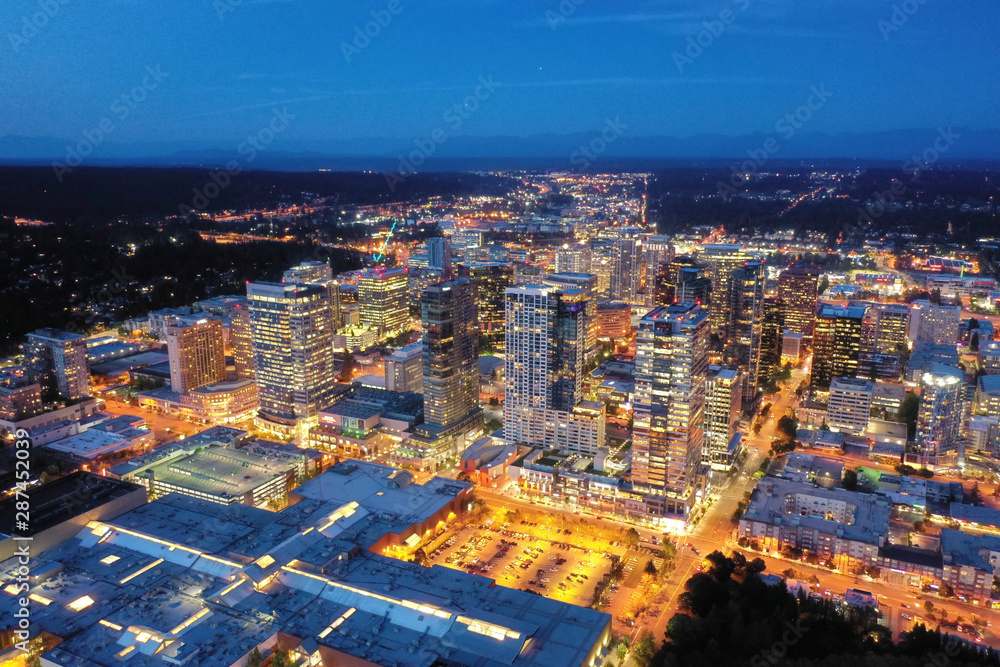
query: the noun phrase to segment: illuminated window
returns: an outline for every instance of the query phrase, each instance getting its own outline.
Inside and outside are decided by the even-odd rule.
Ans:
[[[69,608],[75,611],[80,611],[92,605],[95,601],[89,596],[85,595],[75,600],[68,605]]]
[[[104,564],[109,565],[114,563],[120,559],[120,557],[115,555],[110,555],[100,560],[100,562]]]
[[[40,595],[36,594],[30,594],[28,598],[45,606],[52,604],[52,600]]]

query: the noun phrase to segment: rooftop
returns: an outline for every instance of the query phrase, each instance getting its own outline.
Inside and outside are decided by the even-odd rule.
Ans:
[[[761,522],[773,525],[807,526],[826,534],[835,535],[842,538],[872,544],[880,544],[889,527],[891,503],[883,497],[839,488],[824,488],[808,483],[772,477],[763,477],[751,498],[744,520]],[[847,515],[847,519],[836,520],[833,513],[827,514],[796,512],[796,504],[803,499],[816,499],[830,502],[820,505],[834,505],[842,509]]]
[[[238,663],[252,648],[277,632],[304,640],[299,649],[310,655],[320,648],[340,652],[371,664],[429,667],[438,663],[482,667],[575,667],[587,662],[591,649],[608,641],[610,615],[496,585],[491,579],[437,566],[429,568],[358,550],[355,536],[367,532],[378,518],[360,504],[307,498],[278,514],[242,505],[225,506],[173,494],[109,521],[93,521],[73,539],[33,557],[33,570],[42,574],[28,593],[41,602],[32,612],[32,628],[58,635],[66,640],[44,657],[62,665],[116,665],[125,657],[140,665],[190,664],[223,665]],[[0,614],[14,614],[19,596],[0,591]],[[384,482],[399,476],[391,469],[359,474]],[[14,559],[3,564],[4,578],[10,578],[18,564]],[[328,472],[316,479],[342,476],[342,472]],[[355,474],[347,476],[365,486],[369,484]]]
[[[46,448],[56,451],[65,453],[85,459],[91,459],[130,447],[132,443],[121,434],[102,431],[97,429],[89,429],[76,435],[72,435],[47,445]]]

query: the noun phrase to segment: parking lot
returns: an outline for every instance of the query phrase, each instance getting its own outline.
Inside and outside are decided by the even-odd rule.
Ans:
[[[539,537],[528,534],[527,530],[537,531],[540,526],[525,521],[523,526],[519,523],[500,526],[468,526],[448,539],[441,547],[428,555],[430,563],[442,565],[493,578],[500,584],[513,588],[532,590],[548,597],[584,606],[591,605],[595,585],[610,570],[611,558],[603,551],[592,551],[576,545],[572,531],[548,529],[546,537]]]

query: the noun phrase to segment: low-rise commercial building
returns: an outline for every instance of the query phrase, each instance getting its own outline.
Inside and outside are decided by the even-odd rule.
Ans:
[[[240,665],[253,651],[283,648],[298,665],[476,665],[480,667],[572,667],[601,664],[608,656],[612,618],[607,614],[497,585],[494,580],[438,566],[430,568],[388,557],[382,553],[411,554],[448,522],[469,509],[471,486],[442,478],[418,486],[408,473],[366,464],[336,467],[296,490],[302,500],[279,513],[241,505],[226,506],[174,494],[142,506],[114,519],[93,520],[72,539],[48,551],[33,553],[33,569],[47,573],[27,585],[24,594],[43,601],[32,612],[32,631],[49,633],[64,640],[42,656],[43,664],[66,667],[88,664],[113,665],[135,656],[146,665]],[[0,614],[12,619],[19,596],[0,592]]]

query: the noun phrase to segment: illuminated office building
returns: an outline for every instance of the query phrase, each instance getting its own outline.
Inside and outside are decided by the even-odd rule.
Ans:
[[[87,360],[86,338],[66,331],[46,328],[29,333],[21,346],[25,378],[32,383],[37,383],[42,387],[44,400],[56,395],[64,400],[75,400],[91,396],[89,367]]]
[[[806,345],[812,344],[818,300],[818,287],[821,269],[813,265],[800,265],[787,268],[778,277],[778,296],[783,300],[785,307],[784,319],[786,327],[794,333],[801,334]]]
[[[701,263],[707,266],[712,289],[713,300],[709,305],[712,332],[721,336],[724,342],[728,343],[732,336],[733,315],[729,297],[731,290],[730,284],[733,272],[751,259],[749,252],[740,244],[706,244],[701,248],[697,258]]]
[[[362,324],[368,324],[377,329],[380,335],[385,336],[407,329],[409,319],[408,286],[407,270],[401,267],[393,268],[378,267],[361,272],[358,281],[358,297],[360,308],[360,320]]]
[[[742,407],[743,378],[739,371],[714,366],[710,366],[706,376],[703,461],[716,470],[728,471],[735,465],[739,450],[740,438],[736,435]]]
[[[343,326],[343,319],[341,311],[341,298],[340,283],[333,278],[332,268],[326,261],[307,261],[285,271],[281,282],[297,284],[308,284],[315,283],[324,285],[329,292],[333,325],[335,330]]]
[[[733,272],[730,280],[732,317],[732,340],[728,349],[731,363],[740,369],[745,374],[743,402],[752,406],[758,398],[759,373],[764,310],[764,293],[766,278],[766,268],[762,262],[750,262]]]
[[[781,361],[784,333],[783,319],[784,315],[784,304],[780,298],[765,298],[762,318],[759,373],[759,378],[766,378],[772,374]]]
[[[171,390],[184,395],[193,389],[226,381],[226,370],[222,320],[214,316],[202,317],[192,315],[171,317],[167,320],[165,328],[170,374]]]
[[[254,363],[250,321],[250,311],[248,302],[244,302],[232,315],[230,321],[230,342],[234,363],[236,379],[254,379]]]
[[[859,361],[862,343],[862,333],[865,311],[865,307],[842,307],[824,303],[818,308],[814,333],[814,349],[811,380],[812,387],[827,388],[835,377],[857,377],[860,366]]]
[[[701,303],[706,309],[710,307],[710,301],[712,286],[707,267],[698,263],[692,258],[688,256],[677,256],[671,260],[660,264],[657,273],[653,279],[654,283],[654,304],[660,306],[682,301]]]
[[[595,274],[585,273],[551,273],[542,281],[545,285],[561,289],[583,289],[587,292],[585,311],[585,317],[586,335],[584,343],[585,357],[588,362],[596,358],[600,350],[598,339],[598,302],[599,298],[598,285],[598,278]]]
[[[704,443],[705,387],[708,364],[709,314],[696,304],[683,302],[656,308],[640,319],[636,357],[632,476],[636,491],[664,497],[662,514],[686,516],[695,499],[696,483]]]
[[[333,353],[333,325],[328,290],[321,284],[304,284],[253,282],[247,284],[247,294],[250,306],[251,335],[260,405],[257,424],[260,429],[287,439],[302,435],[317,421],[317,411],[331,402],[336,388]]]
[[[475,291],[479,317],[479,333],[496,350],[503,351],[505,340],[504,333],[505,311],[505,289],[514,284],[514,269],[510,264],[494,262],[471,262],[457,265],[459,276],[471,278],[476,284]]]
[[[483,433],[483,411],[479,406],[478,337],[477,324],[476,285],[469,277],[455,280],[428,286],[422,297],[422,326],[424,423],[414,427],[414,435],[397,449],[393,460],[423,468],[438,466],[447,458],[460,453]]]
[[[643,289],[646,305],[651,306],[655,305],[656,295],[657,290],[656,285],[661,265],[670,262],[676,253],[670,236],[648,235],[643,240]]]

